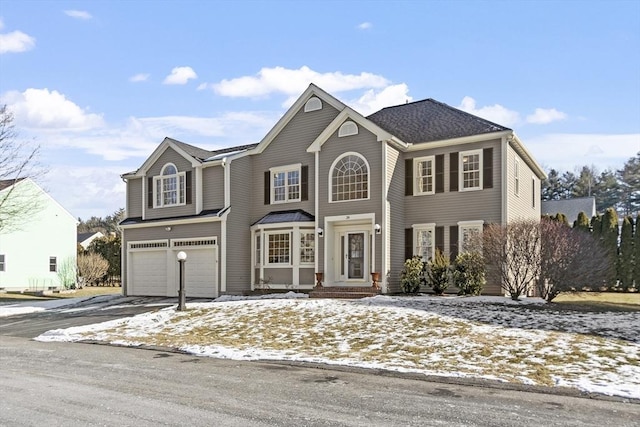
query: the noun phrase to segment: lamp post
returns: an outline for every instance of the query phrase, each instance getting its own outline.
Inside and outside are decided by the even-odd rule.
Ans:
[[[186,308],[185,281],[184,279],[185,275],[185,270],[184,265],[187,258],[187,254],[183,251],[177,252],[177,257],[179,264],[179,301],[177,309],[179,311],[184,311]]]

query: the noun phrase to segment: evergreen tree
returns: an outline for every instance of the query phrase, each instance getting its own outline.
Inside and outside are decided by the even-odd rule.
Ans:
[[[561,191],[561,199],[569,199],[573,196],[575,185],[576,187],[577,178],[574,173],[566,171],[563,174],[560,179]]]
[[[598,173],[594,166],[589,167],[585,165],[579,172],[577,178],[573,187],[572,196],[570,197],[587,197],[591,196],[594,192]]]
[[[634,258],[635,262],[634,269],[634,277],[635,289],[640,292],[640,213],[636,217],[634,232]]]
[[[633,274],[635,261],[634,256],[633,225],[633,217],[629,216],[624,218],[620,237],[620,242],[619,255],[617,261],[618,276],[623,290],[628,291],[633,285]]]
[[[592,232],[594,236],[597,240],[600,240],[602,236],[602,215],[597,215],[592,217],[590,225],[591,227]]]
[[[618,243],[618,219],[616,211],[612,208],[608,208],[605,213],[602,219],[602,241],[604,249],[610,259],[612,265],[617,267]],[[611,288],[615,287],[619,276],[618,268],[614,268],[607,282],[608,287]]]
[[[631,215],[632,213],[640,211],[640,152],[638,152],[636,156],[631,158],[627,161],[622,169],[617,171],[617,177],[620,182],[621,192],[621,207],[625,215]]]
[[[601,213],[610,207],[616,207],[620,200],[620,187],[615,175],[611,170],[604,170],[599,176],[596,181],[593,193],[596,200],[596,210]]]
[[[560,200],[562,192],[562,188],[560,180],[560,175],[558,171],[552,168],[547,174],[547,178],[541,184],[541,196],[543,201],[556,200]]]
[[[581,211],[578,215],[577,219],[574,223],[573,227],[577,230],[589,232],[591,231],[590,226],[589,220],[585,213]]]

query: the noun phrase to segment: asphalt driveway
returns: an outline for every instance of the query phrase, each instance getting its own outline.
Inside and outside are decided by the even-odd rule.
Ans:
[[[34,313],[21,314],[5,317],[0,317],[0,336],[8,336],[28,338],[34,338],[49,330],[73,327],[103,322],[120,318],[133,316],[139,314],[160,309],[177,303],[177,298],[155,297],[116,297],[104,301],[89,299],[73,305]]]

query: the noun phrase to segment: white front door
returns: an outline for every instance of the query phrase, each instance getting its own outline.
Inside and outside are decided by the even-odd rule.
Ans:
[[[366,231],[350,231],[340,233],[339,243],[341,256],[339,269],[340,273],[340,280],[347,282],[363,282],[367,280],[369,276],[368,272],[369,256],[369,233]]]

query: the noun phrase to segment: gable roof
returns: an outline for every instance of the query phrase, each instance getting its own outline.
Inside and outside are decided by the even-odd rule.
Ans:
[[[78,233],[77,236],[77,242],[80,243],[94,236],[95,235],[99,234],[101,235],[97,237],[104,236],[103,232],[97,231],[96,232],[92,232]]]
[[[563,213],[567,218],[571,225],[577,219],[579,212],[584,212],[590,220],[596,213],[595,197],[583,197],[581,198],[577,198],[557,200],[542,201],[541,208],[541,215],[555,215],[558,213]]]
[[[470,114],[430,98],[423,100],[385,108],[366,117],[383,129],[396,136],[404,142],[413,144],[457,138],[475,135],[506,131],[510,131],[511,129]]]
[[[8,188],[21,181],[26,178],[18,178],[16,179],[0,180],[0,191],[1,191]]]

